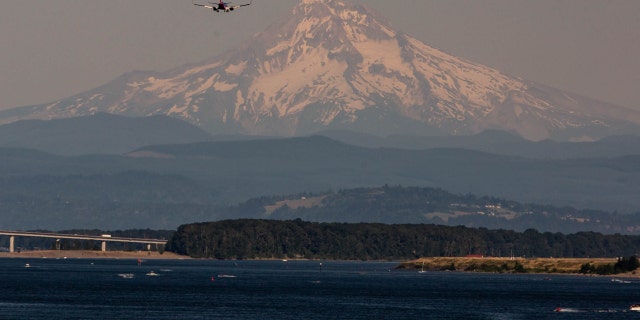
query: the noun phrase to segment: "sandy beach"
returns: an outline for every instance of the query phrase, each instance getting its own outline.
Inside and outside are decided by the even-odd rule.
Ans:
[[[146,260],[155,259],[191,259],[190,257],[176,254],[171,252],[163,252],[162,254],[158,252],[136,251],[108,251],[104,252],[100,251],[76,250],[44,250],[40,251],[23,251],[19,253],[0,252],[0,258],[54,258],[87,259],[105,258],[106,259],[142,259]]]

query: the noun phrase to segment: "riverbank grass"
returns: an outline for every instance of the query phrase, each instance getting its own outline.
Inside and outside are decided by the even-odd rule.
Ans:
[[[568,274],[579,274],[583,265],[588,264],[597,267],[615,264],[618,260],[617,258],[525,258],[471,257],[428,257],[404,262],[397,268],[404,269],[412,269],[432,271],[455,271],[478,272],[507,273],[545,273]]]

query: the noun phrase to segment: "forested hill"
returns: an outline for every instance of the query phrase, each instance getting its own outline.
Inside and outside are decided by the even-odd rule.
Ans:
[[[307,193],[287,196],[256,198],[228,211],[227,218],[265,218],[281,220],[301,219],[306,221],[323,222],[344,222],[348,223],[371,222],[392,224],[405,223],[429,223],[453,226],[484,227],[492,229],[506,229],[520,231],[531,229],[542,231],[569,233],[592,231],[604,233],[638,234],[640,230],[640,214],[619,214],[602,211],[534,204],[527,204],[495,197],[454,194],[437,188],[419,187],[384,186],[375,188],[356,188],[318,194]],[[263,213],[259,215],[254,212]]]
[[[540,233],[534,230],[528,230],[522,233],[510,231],[441,226],[429,224],[411,224],[393,225],[362,223],[355,224],[333,223],[317,223],[294,220],[285,221],[244,219],[192,224],[180,226],[166,246],[168,251],[199,258],[232,259],[282,259],[289,258],[355,260],[401,260],[429,256],[463,256],[471,254],[502,257],[514,256],[525,257],[614,257],[635,255],[640,249],[640,236],[606,235],[590,232],[565,235],[558,233]]]

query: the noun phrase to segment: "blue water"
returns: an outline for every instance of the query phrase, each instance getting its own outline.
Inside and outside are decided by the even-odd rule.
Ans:
[[[144,261],[140,267],[135,260],[41,259],[0,259],[0,319],[304,319],[604,319],[640,319],[640,312],[627,312],[629,304],[640,302],[640,280],[629,283],[614,283],[608,278],[532,275],[514,275],[403,271],[393,270],[397,263],[351,262],[309,261],[217,261],[191,260],[169,261]],[[554,312],[555,307],[563,307],[575,312]],[[132,272],[135,276],[129,280],[118,275]],[[156,276],[145,275],[152,270],[160,275]]]

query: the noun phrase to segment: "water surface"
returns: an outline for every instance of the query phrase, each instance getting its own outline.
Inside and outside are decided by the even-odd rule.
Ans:
[[[640,319],[640,312],[627,312],[629,305],[640,301],[640,281],[614,282],[605,277],[487,274],[403,271],[395,270],[396,262],[268,261],[150,260],[138,265],[137,260],[81,259],[0,259],[2,278],[0,282],[0,319],[298,319],[601,319]],[[574,312],[553,312],[558,306]],[[157,276],[146,275],[153,270]]]

